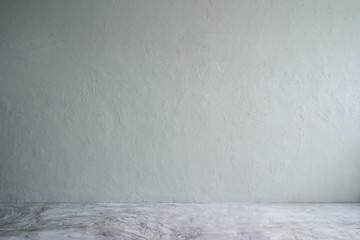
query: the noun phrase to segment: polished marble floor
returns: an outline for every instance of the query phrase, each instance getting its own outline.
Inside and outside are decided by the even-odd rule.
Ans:
[[[34,204],[0,204],[0,240],[35,239],[54,239],[58,240],[69,239],[93,240],[114,239],[212,239],[266,240],[336,240],[360,240],[360,204],[269,204],[239,203],[167,204],[153,204],[149,203],[133,204],[104,203],[92,204],[43,204],[38,203]]]

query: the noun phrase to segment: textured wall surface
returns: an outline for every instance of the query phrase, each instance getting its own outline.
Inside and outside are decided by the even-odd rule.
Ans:
[[[0,7],[0,202],[29,201],[117,201],[123,202],[144,201],[214,202],[225,201],[360,201],[360,0],[297,1],[293,0],[192,1],[158,0],[150,1],[42,0],[1,0]]]

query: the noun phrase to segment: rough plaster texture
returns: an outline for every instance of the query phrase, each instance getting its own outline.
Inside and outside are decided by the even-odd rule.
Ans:
[[[0,202],[29,201],[117,201],[123,202],[144,201],[214,202],[225,201],[360,201],[360,73],[360,0],[297,1],[293,0],[191,1],[158,0],[154,1],[37,0],[9,1],[1,0],[0,7]]]

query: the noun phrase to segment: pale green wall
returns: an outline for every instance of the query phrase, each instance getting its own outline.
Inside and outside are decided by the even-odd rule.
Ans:
[[[0,202],[27,201],[178,201],[182,202],[237,201],[360,201],[360,0],[326,0],[321,1],[259,0],[226,1],[154,0],[101,1],[93,0],[8,0],[0,0]]]

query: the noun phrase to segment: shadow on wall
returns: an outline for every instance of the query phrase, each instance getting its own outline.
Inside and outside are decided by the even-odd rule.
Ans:
[[[2,96],[4,96],[2,93],[3,90],[0,86],[0,177],[1,175],[0,193],[3,194],[1,201],[4,202],[16,202],[23,197],[12,194],[17,191],[11,191],[11,189],[15,190],[19,187],[27,188],[26,183],[26,172],[18,173],[16,179],[12,179],[12,175],[14,175],[13,169],[17,169],[16,162],[20,163],[18,157],[16,154],[16,150],[19,146],[25,142],[28,136],[29,131],[26,131],[27,134],[20,134],[16,135],[14,130],[15,128],[20,129],[26,128],[27,123],[18,112],[14,109],[10,107],[10,103],[4,100]],[[15,182],[19,184],[16,186]]]

